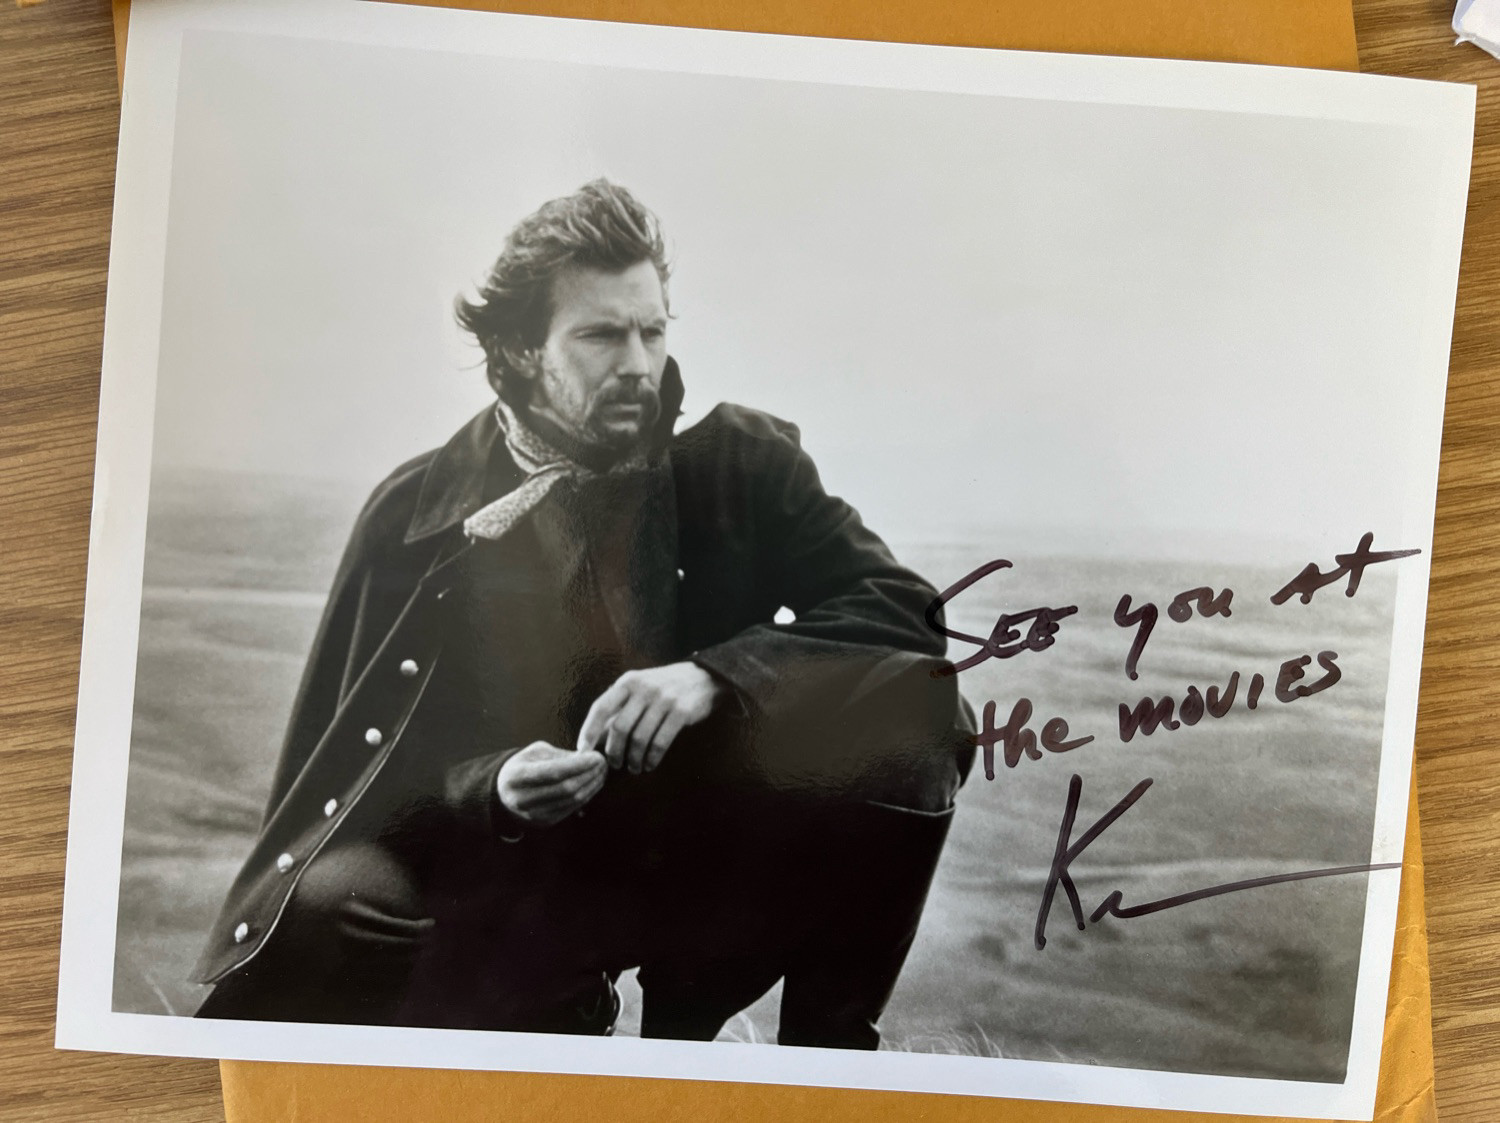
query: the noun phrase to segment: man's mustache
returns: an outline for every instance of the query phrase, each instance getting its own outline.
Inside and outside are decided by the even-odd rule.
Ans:
[[[623,385],[609,388],[602,392],[597,401],[599,406],[622,405],[637,405],[653,410],[660,410],[660,396],[658,391],[646,383],[635,386]]]

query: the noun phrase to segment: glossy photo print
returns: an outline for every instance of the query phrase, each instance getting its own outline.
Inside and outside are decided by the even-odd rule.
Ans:
[[[728,1079],[1348,1119],[1371,1112],[1399,888],[1443,398],[1474,102],[1468,88],[1308,71],[792,39],[345,3],[240,5],[203,1],[141,5],[132,17],[110,290],[59,1006],[59,1045],[223,1057]]]

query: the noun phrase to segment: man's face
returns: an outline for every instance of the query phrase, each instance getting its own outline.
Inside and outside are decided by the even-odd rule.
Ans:
[[[647,260],[617,273],[589,268],[567,268],[553,280],[551,321],[548,336],[530,373],[532,385],[529,407],[584,443],[620,451],[632,450],[646,438],[660,414],[659,390],[666,361],[666,309],[661,282],[653,265]]]

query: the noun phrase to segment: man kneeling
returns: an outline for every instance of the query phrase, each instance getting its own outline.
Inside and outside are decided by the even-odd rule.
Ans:
[[[640,965],[646,1035],[707,1038],[783,976],[782,1042],[874,1048],[878,1019],[909,948],[973,744],[952,675],[937,675],[945,645],[923,616],[936,591],[897,561],[848,504],[826,493],[793,424],[729,403],[677,432],[684,383],[666,348],[668,271],[657,220],[623,188],[598,180],[542,207],[515,227],[475,301],[459,303],[459,319],[483,347],[496,400],[437,450],[404,464],[376,489],[352,531],[299,689],[261,834],[228,896],[196,974],[216,987],[199,1016],[607,1034],[618,1016],[617,974]]]

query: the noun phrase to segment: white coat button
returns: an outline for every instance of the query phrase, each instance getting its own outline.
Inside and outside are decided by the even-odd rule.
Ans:
[[[676,570],[676,574],[679,581],[685,580],[685,574],[683,569],[679,568]]]
[[[233,938],[236,944],[242,943],[249,937],[250,931],[249,927],[247,923],[241,922],[235,929],[233,933]]]
[[[378,747],[382,744],[383,736],[380,730],[372,727],[366,731],[364,736],[367,744],[373,747]]]
[[[279,872],[283,874],[288,873],[293,867],[295,863],[291,854],[287,853],[283,853],[276,859],[276,865]]]
[[[405,659],[400,664],[399,669],[401,674],[406,677],[413,677],[417,675],[419,671],[419,667],[416,661],[409,659]]]
[[[331,798],[324,805],[323,810],[325,817],[332,817],[338,809],[339,805],[337,800]]]

